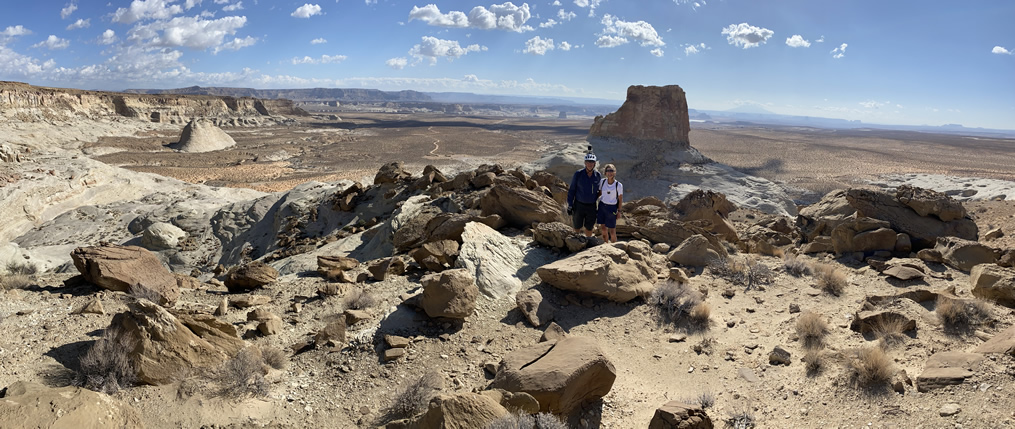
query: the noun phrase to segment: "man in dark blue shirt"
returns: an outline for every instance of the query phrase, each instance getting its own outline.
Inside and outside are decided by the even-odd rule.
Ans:
[[[567,197],[567,212],[572,215],[573,227],[577,233],[584,228],[584,234],[588,237],[593,236],[593,229],[596,221],[597,209],[596,205],[599,194],[599,188],[602,176],[595,168],[597,159],[591,150],[585,155],[585,168],[575,172],[571,181]]]

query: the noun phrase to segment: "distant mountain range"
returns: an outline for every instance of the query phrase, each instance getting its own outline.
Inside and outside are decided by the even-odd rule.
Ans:
[[[384,91],[373,89],[343,88],[265,89],[193,86],[175,89],[128,89],[123,92],[147,94],[185,94],[264,98],[269,99],[285,98],[294,101],[337,101],[342,103],[359,102],[422,102],[462,104],[509,104],[535,106],[545,106],[567,110],[566,106],[600,106],[606,112],[612,111],[622,105],[623,101],[594,98],[492,95],[458,92]],[[839,129],[859,129],[863,128],[910,131],[1006,138],[1015,138],[1015,130],[1006,130],[964,127],[958,124],[948,124],[940,126],[914,126],[862,123],[861,121],[819,117],[775,114],[756,104],[750,104],[723,111],[688,109],[692,119],[716,122],[735,122],[740,121],[749,123]]]

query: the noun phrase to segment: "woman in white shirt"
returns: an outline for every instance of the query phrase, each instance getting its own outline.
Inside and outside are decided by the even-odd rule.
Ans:
[[[597,223],[599,223],[602,235],[605,242],[617,242],[616,225],[618,217],[622,216],[621,211],[623,199],[623,186],[620,182],[616,180],[616,167],[612,164],[607,164],[604,168],[605,178],[601,180],[599,188],[600,190],[600,202],[597,214]]]

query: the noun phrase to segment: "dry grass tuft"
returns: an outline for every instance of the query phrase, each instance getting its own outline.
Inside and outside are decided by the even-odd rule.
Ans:
[[[732,429],[751,429],[755,428],[757,424],[752,407],[749,405],[742,405],[734,407],[727,411],[727,415],[725,419],[725,427]]]
[[[369,308],[375,305],[377,301],[373,295],[359,288],[352,288],[343,298],[344,309],[363,310]]]
[[[893,375],[893,364],[891,359],[881,347],[875,346],[863,348],[857,351],[855,357],[850,360],[849,368],[854,379],[859,387],[870,388],[880,387],[889,383]]]
[[[706,410],[713,407],[715,405],[716,399],[715,394],[711,391],[704,391],[697,396],[697,402],[702,408]]]
[[[821,315],[811,311],[806,311],[799,316],[796,325],[796,331],[799,336],[801,341],[806,349],[820,349],[824,347],[824,338],[828,333],[828,327],[827,323]]]
[[[238,399],[250,396],[259,397],[267,396],[269,389],[269,384],[265,378],[265,365],[259,349],[255,347],[248,347],[241,350],[232,358],[225,362],[210,375],[216,387],[214,391],[214,395],[234,399]]]
[[[973,326],[984,322],[991,318],[989,308],[986,303],[978,300],[963,300],[939,296],[936,305],[935,311],[938,317],[943,324],[946,330],[953,331],[964,331],[968,330]]]
[[[426,410],[430,400],[443,385],[443,380],[437,372],[430,372],[423,375],[417,380],[400,391],[383,411],[379,417],[378,426],[382,426],[394,421],[412,417]]]
[[[725,279],[730,282],[737,285],[744,286],[746,290],[758,288],[759,286],[771,284],[774,278],[774,275],[768,266],[753,258],[744,259],[732,258],[728,257],[717,259],[710,264],[709,263],[708,268],[713,275]]]
[[[813,270],[810,263],[792,254],[787,254],[784,260],[784,268],[786,272],[796,277],[801,277],[805,275],[813,275]]]
[[[268,346],[262,346],[260,349],[261,355],[265,364],[277,370],[283,370],[289,366],[289,359],[285,352],[276,347]]]
[[[818,264],[813,268],[816,279],[818,288],[834,296],[841,296],[848,284],[845,271],[839,268],[829,264]]]
[[[124,388],[133,386],[136,381],[137,369],[129,358],[129,354],[137,344],[135,340],[118,325],[113,325],[104,330],[103,334],[79,360],[80,367],[75,384],[82,386],[88,389],[109,394],[113,394]]]
[[[692,289],[689,284],[668,280],[659,284],[653,292],[651,303],[655,305],[664,320],[692,330],[703,330],[708,328],[711,309],[710,305],[704,301],[703,295],[698,291]]]
[[[534,415],[509,413],[503,417],[490,423],[484,429],[568,429],[567,424],[562,421],[555,415],[548,413],[539,413]]]
[[[873,335],[880,340],[881,347],[887,349],[903,343],[907,337],[904,333],[906,325],[906,320],[901,317],[882,317],[875,319],[871,327]]]
[[[818,349],[809,349],[803,358],[803,362],[805,363],[805,369],[808,376],[814,376],[818,374],[822,371],[824,365],[822,352]]]
[[[23,263],[9,262],[6,266],[6,272],[0,278],[0,289],[7,290],[24,289],[32,285],[38,270],[35,265],[28,263]]]

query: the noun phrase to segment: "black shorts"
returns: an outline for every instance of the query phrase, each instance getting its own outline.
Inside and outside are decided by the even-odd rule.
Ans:
[[[573,216],[573,226],[575,229],[579,229],[583,227],[587,230],[591,231],[596,223],[597,212],[596,203],[584,203],[576,201],[575,200]]]

